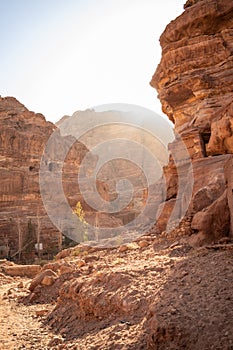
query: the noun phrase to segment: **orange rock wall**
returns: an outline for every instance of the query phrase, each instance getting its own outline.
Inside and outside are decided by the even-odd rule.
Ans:
[[[226,179],[224,175],[224,169],[233,151],[233,4],[232,0],[188,0],[184,6],[185,11],[168,25],[160,38],[160,42],[162,49],[162,58],[151,81],[152,87],[156,88],[161,102],[163,111],[174,124],[175,132],[179,134],[187,148],[193,167],[193,172],[188,175],[194,177],[194,185],[192,198],[187,214],[194,217],[193,228],[195,232],[203,232],[200,241],[212,241],[222,235],[230,234],[229,214],[225,217],[224,230],[218,230],[217,236],[211,233],[217,225],[216,218],[222,211],[221,205],[227,206],[224,212],[231,211],[231,223],[232,219],[232,210],[231,201],[220,200],[226,188]],[[166,206],[171,211],[177,190],[177,178],[174,168],[174,163],[171,155],[171,161],[165,170],[169,192],[173,195],[167,198]],[[187,161],[181,151],[181,142],[177,139],[170,146],[171,154],[175,154],[179,159],[180,163]],[[195,217],[196,213],[201,216],[198,212],[209,211],[213,215],[212,222],[208,213],[209,227],[203,227],[202,222]],[[184,204],[185,194],[180,205]],[[163,223],[163,230],[167,223]],[[215,156],[212,160],[209,156]],[[159,222],[163,222],[162,216]],[[219,202],[215,203],[219,198]]]

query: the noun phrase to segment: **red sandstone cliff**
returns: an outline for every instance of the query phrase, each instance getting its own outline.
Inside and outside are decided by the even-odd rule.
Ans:
[[[43,242],[45,250],[49,247],[51,242],[56,246],[59,238],[57,231],[48,218],[43,207],[39,192],[39,186],[38,175],[41,157],[44,145],[49,136],[53,131],[54,125],[46,121],[43,115],[34,113],[29,111],[20,103],[14,98],[9,97],[0,99],[0,175],[1,179],[0,184],[0,229],[1,255],[6,256],[8,250],[10,255],[13,254],[18,250],[20,251],[24,246],[29,245],[27,251],[31,250],[37,240],[36,235],[41,234],[43,237]],[[40,225],[40,233],[36,231]]]
[[[31,112],[13,97],[0,98],[0,175],[1,179],[0,186],[0,257],[13,256],[26,260],[33,259],[36,253],[35,244],[42,243],[43,247],[41,254],[50,257],[62,247],[62,235],[49,218],[41,198],[39,179],[39,174],[41,158],[50,135],[56,130],[50,154],[46,157],[45,174],[51,175],[48,186],[50,191],[44,190],[44,198],[51,206],[53,219],[61,224],[62,231],[70,237],[75,236],[75,229],[66,217],[65,210],[62,200],[63,190],[66,198],[73,209],[79,200],[85,213],[86,222],[103,227],[116,227],[132,221],[142,209],[145,204],[147,192],[147,184],[140,168],[128,161],[116,159],[111,160],[101,168],[100,176],[94,179],[98,191],[102,198],[114,200],[117,196],[116,185],[119,180],[127,178],[131,181],[134,191],[132,199],[124,209],[112,215],[102,212],[97,215],[95,210],[85,202],[79,188],[78,175],[81,163],[88,150],[81,142],[77,142],[69,135],[62,137],[59,129],[51,123],[46,121],[42,115]],[[125,138],[140,142],[142,138],[146,140],[147,144],[152,144],[150,135],[129,126],[124,127],[120,126],[101,127],[98,132],[92,131],[88,134],[85,144],[91,148],[101,142],[120,138]],[[59,159],[64,155],[65,160],[62,169],[62,191],[58,191],[54,180],[58,174],[56,170],[60,163]],[[82,179],[84,188],[88,188],[86,195],[95,200],[94,188],[89,186],[90,178],[87,176]],[[96,161],[95,157],[90,156],[86,166],[87,173],[92,173]],[[83,113],[85,118],[98,118],[98,113],[91,111],[79,112]],[[161,144],[157,143],[153,144],[152,151],[159,148]],[[143,163],[144,159],[143,153],[139,158],[139,162]],[[123,143],[120,148],[125,154],[126,150]],[[51,192],[55,194],[55,200],[50,198]],[[110,117],[112,112],[108,112],[106,117]],[[160,160],[165,163],[165,158]]]
[[[50,136],[57,127],[51,123],[46,121],[43,115],[34,113],[30,111],[13,97],[0,98],[0,202],[0,257],[11,256],[19,257],[26,260],[31,259],[35,256],[35,243],[42,243],[43,247],[42,253],[50,257],[60,249],[62,245],[62,235],[50,220],[46,212],[41,198],[39,186],[39,171],[41,159],[46,143]],[[87,150],[82,144],[77,142],[73,146],[68,154],[63,171],[63,187],[73,207],[81,197],[78,190],[75,172]],[[49,168],[53,164],[48,164]]]
[[[160,38],[162,53],[161,61],[151,81],[151,85],[157,89],[163,110],[175,124],[175,130],[181,137],[189,152],[192,163],[194,179],[194,185],[192,197],[188,212],[192,219],[191,226],[195,233],[199,232],[199,236],[194,236],[194,243],[211,241],[230,233],[230,214],[232,218],[232,174],[231,176],[233,145],[233,17],[233,2],[229,0],[200,0],[198,1],[188,1],[185,6],[185,11],[167,26]],[[173,193],[174,198],[177,193],[177,179],[172,160],[166,170],[168,177],[168,185]],[[180,142],[178,138],[170,147],[175,155],[178,151]],[[174,206],[169,197],[165,207],[164,216],[169,208]],[[181,201],[181,207],[185,202],[184,196]]]

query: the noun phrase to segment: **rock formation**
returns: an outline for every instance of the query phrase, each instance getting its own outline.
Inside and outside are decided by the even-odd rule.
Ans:
[[[0,175],[1,179],[0,186],[0,230],[1,256],[10,256],[18,251],[19,257],[23,248],[25,258],[28,259],[32,251],[35,252],[34,244],[41,241],[39,235],[43,236],[44,249],[49,253],[49,248],[52,241],[55,248],[55,252],[59,238],[57,230],[52,224],[47,216],[43,207],[39,192],[39,184],[38,175],[41,157],[45,143],[49,136],[53,132],[54,126],[52,123],[46,122],[44,116],[29,111],[20,103],[14,98],[9,97],[5,98],[0,98],[0,148],[1,160]]]
[[[41,198],[39,184],[39,173],[41,158],[44,151],[45,145],[51,135],[57,127],[51,123],[46,121],[43,115],[31,112],[24,106],[14,98],[10,97],[0,98],[0,175],[1,179],[0,186],[0,257],[10,257],[14,256],[27,261],[31,260],[35,257],[35,253],[43,255],[47,257],[52,257],[62,246],[62,235],[50,220],[47,214]],[[76,176],[81,160],[87,152],[86,146],[79,142],[75,142],[68,153],[64,163],[62,183],[65,194],[73,208],[79,200],[84,205],[78,186]],[[48,160],[47,170],[50,171],[57,165]],[[61,145],[55,145],[55,153],[64,151]],[[102,184],[98,182],[97,186],[99,190],[103,192],[104,188]],[[60,215],[58,208],[54,204],[54,210]],[[52,190],[56,190],[51,182]],[[87,209],[89,216],[91,211]],[[42,248],[41,252],[36,248]]]
[[[193,217],[191,224],[194,233],[199,233],[190,239],[195,244],[213,241],[222,236],[228,235],[230,231],[230,216],[232,226],[232,174],[231,176],[233,145],[233,51],[233,4],[231,0],[189,0],[184,7],[185,11],[167,26],[160,38],[162,53],[161,61],[151,81],[151,85],[157,89],[163,111],[175,125],[175,132],[179,135],[189,151],[192,167],[189,176],[194,178],[193,192],[187,215]],[[166,170],[168,181],[167,185],[172,193],[173,199],[167,198],[167,207],[173,201],[177,193],[177,179],[172,158]],[[175,155],[179,150],[180,139],[170,145],[171,153]],[[185,195],[181,201],[181,207],[185,200]],[[182,161],[181,155],[178,161]]]
[[[104,164],[94,182],[99,193],[105,200],[115,200],[118,195],[116,188],[119,180],[127,178],[132,183],[133,195],[128,205],[114,213],[97,212],[84,198],[79,187],[78,175],[82,161],[90,149],[101,143],[121,138],[131,140],[133,145],[145,138],[144,147],[153,144],[156,150],[161,146],[157,143],[152,143],[150,135],[130,126],[104,126],[99,129],[97,134],[92,130],[88,133],[84,144],[75,140],[70,134],[62,135],[61,129],[46,120],[42,115],[31,112],[13,97],[0,98],[0,159],[1,163],[0,172],[1,179],[0,188],[0,257],[15,257],[28,261],[34,258],[35,254],[50,257],[62,248],[62,235],[54,225],[59,221],[63,232],[71,238],[76,236],[71,224],[64,213],[65,209],[62,203],[63,189],[66,199],[72,209],[79,201],[85,213],[85,220],[93,226],[108,227],[117,227],[132,221],[144,207],[147,196],[147,184],[140,168],[145,158],[143,153],[138,155],[139,162],[138,166],[126,160],[115,159],[113,151],[113,159]],[[51,145],[51,151],[48,155],[46,150],[43,164],[44,174],[50,179],[42,196],[40,191],[39,176],[42,155],[48,140],[53,132],[54,137]],[[85,195],[93,200],[95,196],[95,189],[90,184],[90,178],[86,175],[82,179],[83,187],[88,189]],[[86,173],[92,174],[98,159],[90,154],[86,163]],[[54,181],[59,172],[60,166],[62,170],[62,190],[58,190]],[[98,118],[99,114],[94,111],[77,112],[77,120],[81,112],[86,118]],[[42,197],[52,208],[49,218],[47,209],[42,201]],[[125,143],[120,143],[120,150],[123,157],[126,151]],[[64,165],[59,161],[64,155]],[[52,192],[55,196],[55,200],[50,198]],[[109,119],[112,112],[106,112]],[[163,157],[163,150],[160,151],[161,157]],[[164,165],[165,159],[161,159]],[[52,214],[54,220],[50,219]],[[151,166],[157,168],[152,163]],[[41,247],[41,251],[36,250]]]
[[[22,297],[20,288],[10,288],[4,298],[14,301],[14,309],[19,306],[14,300],[35,305],[29,309],[42,319],[39,330],[41,337],[36,338],[36,347],[41,342],[41,348],[102,349],[145,349],[152,350],[185,349],[189,350],[210,349],[232,349],[233,339],[233,312],[232,305],[233,271],[233,237],[225,237],[233,234],[233,164],[231,130],[232,114],[230,74],[231,52],[232,14],[233,5],[230,0],[188,0],[185,6],[185,12],[168,26],[161,38],[163,53],[161,62],[151,82],[158,90],[164,110],[175,123],[176,139],[169,147],[171,154],[169,163],[164,169],[167,187],[165,202],[161,203],[156,227],[160,234],[156,235],[153,230],[133,242],[110,248],[91,247],[83,244],[61,251],[52,262],[45,265],[31,281],[29,288]],[[68,160],[65,166],[67,178],[71,181],[64,183],[69,201],[69,192],[76,169]],[[3,273],[22,274],[9,262],[4,262],[0,270],[0,276],[4,281],[10,278]],[[179,196],[180,177],[193,181],[190,201],[186,187]],[[25,330],[13,334],[14,340],[25,347]],[[45,325],[49,326],[49,334],[54,332],[57,336],[50,340],[42,330]],[[185,218],[177,229],[182,210],[188,208]],[[105,180],[116,172],[104,169]],[[174,222],[167,224],[175,207]],[[196,250],[195,245],[214,242]],[[114,185],[106,192],[114,197]],[[55,165],[47,163],[48,171]],[[182,141],[186,145],[187,153],[182,146]],[[33,336],[29,327],[29,340]],[[225,45],[219,44],[224,37]],[[120,174],[113,181],[121,179]],[[9,329],[10,322],[3,329]],[[43,303],[47,309],[41,309]],[[23,317],[19,311],[17,317]],[[167,229],[171,232],[161,232]]]
[[[150,123],[154,123],[154,115],[145,115],[145,110],[138,110],[130,112],[108,110],[100,112],[93,110],[80,111],[75,113],[72,117],[64,117],[56,124],[67,133],[73,130],[80,130],[80,118],[83,122],[83,124],[90,125],[88,132],[81,136],[80,139],[95,156],[90,155],[90,160],[86,157],[87,165],[85,165],[85,158],[82,164],[82,172],[85,176],[81,175],[81,182],[85,181],[89,178],[89,190],[85,191],[86,198],[92,200],[96,196],[97,200],[97,206],[100,207],[98,201],[94,188],[91,188],[90,183],[98,181],[102,181],[106,185],[107,199],[110,202],[116,201],[119,196],[117,189],[119,182],[126,179],[132,186],[126,185],[122,193],[124,197],[130,199],[122,205],[123,209],[116,208],[116,212],[112,214],[116,218],[121,220],[125,225],[131,222],[138,216],[145,206],[148,197],[149,185],[154,196],[162,189],[152,189],[162,174],[162,166],[168,162],[167,152],[162,142],[154,136],[150,129]],[[164,143],[168,143],[168,139],[172,138],[168,130],[166,135],[162,135],[164,139]],[[145,225],[150,223],[149,215],[145,215]],[[98,121],[98,127],[93,127],[93,121]],[[135,123],[136,118],[140,119],[140,123]],[[164,123],[165,125],[162,124],[161,131],[168,123]],[[96,168],[99,168],[98,174],[95,174]],[[155,218],[155,212],[151,213]]]

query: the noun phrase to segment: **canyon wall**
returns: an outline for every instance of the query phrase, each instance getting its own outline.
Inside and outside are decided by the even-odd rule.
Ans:
[[[233,2],[229,0],[188,0],[184,6],[185,11],[168,25],[160,38],[160,42],[162,49],[162,58],[151,81],[152,87],[156,88],[162,105],[162,110],[174,124],[176,133],[181,139],[177,138],[170,146],[171,154],[176,155],[179,151],[181,140],[186,145],[192,164],[192,168],[188,176],[194,179],[193,193],[188,209],[187,216],[191,217],[191,227],[194,233],[191,241],[195,244],[213,241],[232,232],[232,191],[228,188],[232,182],[231,170],[233,147]],[[167,177],[168,181],[167,185],[173,193],[173,199],[167,199],[165,208],[171,206],[177,194],[177,175],[174,169],[174,163],[171,156],[170,163],[166,169],[166,173],[172,175]],[[181,202],[181,207],[185,201],[185,194]],[[181,162],[183,155],[179,155]]]
[[[30,112],[20,103],[16,99],[8,97],[9,98],[0,98],[0,175],[1,179],[0,184],[0,229],[1,257],[10,256],[14,254],[18,251],[18,256],[25,245],[24,255],[30,255],[31,250],[35,251],[34,245],[37,241],[36,237],[39,233],[38,226],[42,236],[45,250],[50,246],[50,242],[55,240],[55,246],[59,238],[58,233],[49,220],[43,208],[39,192],[39,186],[38,175],[41,157],[45,143],[54,129],[54,125],[45,121],[45,119],[41,114],[37,114]]]
[[[69,133],[62,135],[62,128],[46,121],[43,115],[30,111],[13,97],[0,98],[0,249],[0,257],[11,257],[27,261],[32,260],[37,256],[51,257],[63,247],[64,237],[53,223],[57,225],[66,236],[73,239],[80,238],[77,227],[72,222],[73,218],[66,215],[67,206],[73,209],[79,201],[85,214],[85,221],[95,227],[116,227],[123,226],[132,221],[140,214],[146,203],[148,190],[147,182],[142,170],[145,159],[144,150],[137,155],[138,164],[134,164],[131,160],[135,144],[141,143],[150,148],[152,152],[156,152],[161,146],[159,142],[153,139],[151,135],[131,126],[119,125],[102,126],[97,130],[92,130],[77,142],[71,130],[79,130],[79,116],[83,115],[84,124],[89,120],[102,118],[103,114],[90,110],[76,113],[76,117],[72,119],[72,125]],[[99,198],[95,191],[106,201],[112,201],[118,198],[117,186],[118,182],[127,178],[131,183],[131,187],[127,186],[126,192],[134,188],[128,204],[124,208],[113,213],[109,213],[102,210],[96,210],[89,204],[89,200],[98,207]],[[103,163],[96,177],[94,171],[99,156],[88,151],[104,142],[110,159],[107,163]],[[80,188],[79,175],[81,165],[85,171],[81,182],[85,192],[85,199]],[[158,179],[161,174],[161,169],[155,164],[151,164]],[[62,182],[61,187],[57,186],[56,180],[61,170],[62,176]],[[48,180],[42,197],[40,184]],[[104,119],[109,120],[113,112],[104,112]],[[52,140],[50,149],[45,148],[52,134],[55,135]],[[165,164],[164,152],[161,148],[161,163]],[[92,233],[88,236],[89,240],[95,240],[96,236]],[[39,172],[43,168],[44,177],[39,179]],[[42,168],[40,158],[45,154]],[[120,153],[121,159],[116,156],[116,152]],[[127,154],[130,160],[123,159]],[[65,120],[70,117],[64,117],[61,122]],[[126,144],[126,140],[132,142]],[[86,161],[83,167],[84,157]]]
[[[0,257],[13,257],[22,259],[27,261],[34,258],[36,253],[40,255],[39,253],[52,257],[62,246],[62,235],[50,220],[46,212],[41,198],[39,184],[39,172],[41,159],[45,145],[50,136],[57,127],[51,123],[46,121],[43,115],[29,111],[25,106],[12,97],[0,98],[0,213]],[[78,168],[82,158],[86,153],[87,149],[82,144],[77,142],[72,147],[66,158],[63,171],[63,188],[73,207],[76,203],[82,199],[79,193],[74,169]],[[51,170],[54,165],[49,161],[47,170]],[[55,204],[55,210],[59,211]],[[41,252],[36,248],[42,248]],[[62,149],[57,147],[58,151]]]

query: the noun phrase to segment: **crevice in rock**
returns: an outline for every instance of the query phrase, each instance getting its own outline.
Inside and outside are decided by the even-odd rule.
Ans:
[[[209,131],[205,131],[207,132],[204,132],[200,134],[201,142],[202,149],[204,157],[208,157],[207,148],[207,146],[209,142],[211,136],[211,132]]]

